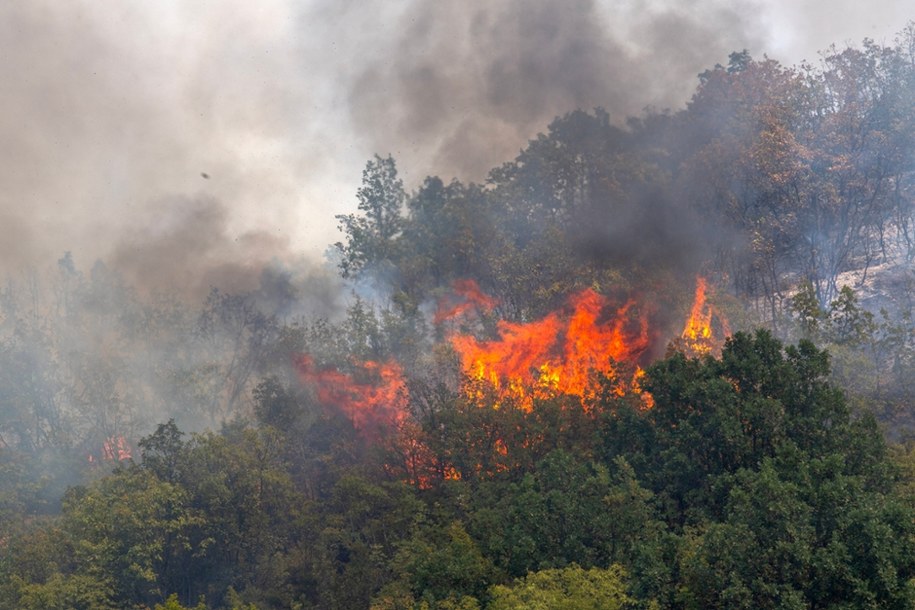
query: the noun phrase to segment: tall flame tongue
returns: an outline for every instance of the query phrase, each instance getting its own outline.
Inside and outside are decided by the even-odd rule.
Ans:
[[[595,373],[610,377],[616,376],[618,362],[635,363],[650,345],[647,319],[640,315],[632,301],[612,311],[605,298],[588,288],[570,299],[570,311],[563,315],[557,311],[532,323],[514,323],[503,321],[498,322],[499,340],[480,341],[470,335],[451,336],[451,342],[460,358],[463,370],[469,379],[488,384],[496,394],[497,401],[512,399],[523,410],[532,410],[534,400],[564,394],[578,396],[584,405],[597,394],[599,386]]]
[[[680,346],[687,355],[700,356],[718,352],[721,348],[725,338],[731,334],[727,320],[712,304],[707,301],[708,288],[707,281],[702,277],[697,277],[694,301],[687,321],[682,332]],[[717,337],[713,329],[713,317],[718,323],[722,336]]]
[[[402,424],[407,415],[408,398],[401,367],[393,362],[382,363],[371,361],[353,364],[354,373],[350,374],[331,368],[319,368],[310,356],[300,355],[296,364],[300,379],[314,389],[317,398],[322,404],[335,407],[349,417],[355,428],[365,433],[373,433],[383,426]]]

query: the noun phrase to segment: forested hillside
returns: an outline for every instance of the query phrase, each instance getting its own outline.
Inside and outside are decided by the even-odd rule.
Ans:
[[[321,270],[277,263],[262,270],[259,289],[243,293],[214,289],[203,303],[139,290],[101,261],[82,269],[78,252],[64,254],[54,267],[10,275],[0,292],[0,607],[29,609],[182,608],[496,609],[533,608],[911,608],[915,603],[915,456],[908,441],[915,422],[915,24],[890,45],[832,48],[818,65],[786,66],[739,51],[701,75],[687,107],[618,121],[602,110],[569,110],[479,184],[430,177],[408,188],[390,155],[368,160],[352,213],[338,216],[340,235]]]

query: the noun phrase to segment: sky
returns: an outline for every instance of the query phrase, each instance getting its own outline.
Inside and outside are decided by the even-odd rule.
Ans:
[[[696,86],[696,75],[741,49],[791,65],[805,59],[814,62],[829,44],[858,44],[866,36],[889,45],[915,13],[898,0],[813,0],[615,0],[257,0],[26,0],[0,4],[0,269],[8,275],[53,263],[68,251],[84,270],[99,260],[152,289],[198,290],[216,282],[244,289],[267,261],[320,260],[328,245],[340,239],[333,215],[353,212],[365,162],[375,154],[393,155],[409,188],[429,174],[480,181],[488,169],[510,159],[557,115],[579,108],[603,107],[619,123],[648,107],[680,109]]]

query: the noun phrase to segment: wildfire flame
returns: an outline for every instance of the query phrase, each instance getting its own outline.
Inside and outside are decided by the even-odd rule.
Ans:
[[[330,368],[319,368],[310,356],[300,355],[296,364],[300,379],[314,389],[318,399],[322,404],[336,407],[349,417],[355,427],[365,432],[374,431],[380,424],[399,424],[407,417],[407,393],[402,368],[396,362],[380,362],[369,361],[352,364],[353,374]]]
[[[482,292],[477,283],[471,279],[453,281],[451,293],[439,299],[438,306],[434,319],[434,324],[439,324],[447,320],[462,316],[471,311],[484,312],[491,311],[497,304],[496,300]]]
[[[458,356],[466,381],[461,391],[477,405],[498,408],[508,403],[530,414],[539,400],[562,395],[576,396],[587,413],[610,379],[618,395],[637,395],[646,409],[653,407],[653,397],[642,389],[644,371],[639,366],[657,336],[650,333],[647,307],[632,300],[618,306],[589,288],[571,296],[567,306],[529,323],[497,322],[497,339],[480,340],[471,335],[453,332],[448,340]],[[317,365],[311,356],[299,355],[296,364],[301,381],[312,387],[319,402],[340,409],[363,435],[388,444],[391,451],[402,457],[399,469],[406,481],[419,487],[429,487],[435,479],[460,479],[463,474],[443,457],[434,455],[423,441],[418,421],[410,416],[408,396],[402,368],[395,362],[351,362],[347,372]],[[731,334],[726,320],[708,300],[709,286],[704,278],[697,277],[694,302],[681,335],[672,346],[691,355],[705,355],[719,350],[724,340],[718,336]],[[452,294],[438,302],[435,324],[458,317],[491,311],[497,302],[483,293],[472,280],[454,284]],[[492,447],[496,455],[505,457],[509,451],[505,441],[497,436]],[[493,473],[507,467],[499,461]]]
[[[498,339],[484,341],[467,334],[452,334],[449,338],[468,381],[464,393],[481,404],[490,397],[496,409],[508,401],[525,411],[533,409],[535,401],[561,395],[577,396],[586,410],[601,388],[600,377],[616,380],[618,394],[629,392],[641,395],[646,408],[651,406],[651,397],[641,389],[642,369],[637,365],[651,345],[647,315],[633,299],[616,308],[591,288],[572,295],[566,308],[529,323],[497,322]],[[400,425],[408,418],[408,399],[402,368],[393,361],[352,363],[352,374],[331,368],[319,368],[309,356],[301,355],[297,363],[300,378],[314,388],[318,399],[324,404],[335,406],[348,416],[356,427],[363,430],[384,422]],[[730,332],[727,321],[708,300],[709,286],[705,278],[697,277],[694,301],[683,330],[675,346],[690,355],[705,355],[718,351]],[[452,295],[440,301],[434,320],[439,322],[475,311],[489,311],[497,304],[470,279],[454,283]],[[634,371],[630,379],[618,379],[623,370]]]
[[[707,301],[708,287],[706,279],[700,276],[696,280],[696,286],[694,299],[689,316],[681,334],[681,346],[688,355],[703,356],[720,351],[724,338],[730,335],[730,329],[727,321],[713,305]],[[713,330],[713,318],[718,321],[721,329],[722,338],[717,338]]]
[[[104,440],[101,447],[101,460],[107,462],[123,461],[132,459],[132,452],[129,443],[123,435],[109,437]],[[96,456],[92,454],[88,454],[87,461],[91,464],[96,464]]]
[[[527,412],[533,408],[534,400],[565,394],[580,397],[584,405],[597,394],[596,374],[612,378],[617,374],[618,363],[636,363],[650,345],[647,319],[631,301],[612,311],[606,299],[592,290],[587,289],[570,298],[570,312],[554,312],[540,320],[528,323],[498,322],[499,339],[482,342],[470,335],[453,335],[450,340],[461,361],[462,369],[471,381],[483,382],[493,389],[499,402],[510,399]]]

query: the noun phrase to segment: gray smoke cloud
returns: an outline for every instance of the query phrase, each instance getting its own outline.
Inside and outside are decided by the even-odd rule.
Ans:
[[[148,216],[142,224],[143,229],[131,229],[115,247],[108,260],[125,276],[129,285],[138,286],[152,292],[167,293],[173,286],[180,286],[198,299],[206,295],[212,285],[230,292],[247,292],[257,288],[264,268],[272,261],[277,252],[288,252],[288,239],[263,232],[249,232],[233,237],[228,233],[229,212],[219,201],[206,197],[190,198],[174,197],[155,202],[155,213],[143,212]]]
[[[673,0],[628,0],[606,4],[592,0],[293,1],[71,0],[32,0],[0,4],[0,142],[0,272],[11,273],[24,267],[51,264],[67,250],[87,266],[97,258],[129,275],[143,289],[199,292],[209,281],[247,287],[258,268],[273,260],[320,259],[325,248],[339,238],[333,215],[352,211],[363,165],[374,153],[394,155],[409,185],[416,185],[429,172],[479,181],[488,169],[511,158],[555,116],[577,108],[605,107],[619,123],[646,106],[680,108],[696,85],[696,74],[746,47],[757,57],[771,48],[773,57],[792,64],[828,44],[870,36],[888,41],[909,17],[899,2],[818,2],[698,0],[687,5]]]
[[[199,284],[221,275],[230,285],[247,280],[233,277],[232,267],[244,275],[271,257],[292,258],[309,247],[308,219],[320,208],[314,186],[334,174],[327,152],[314,144],[324,127],[306,110],[312,99],[295,38],[283,30],[295,28],[296,15],[282,2],[263,2],[257,11],[240,2],[201,3],[77,2],[38,2],[4,3],[0,10],[0,78],[5,92],[0,98],[0,138],[4,143],[0,165],[0,253],[4,272],[53,260],[70,250],[78,261],[101,259],[133,276],[142,288],[161,289],[169,276],[174,291],[197,290]]]
[[[695,75],[736,49],[761,47],[763,31],[746,16],[756,13],[755,3],[748,0],[726,3],[704,2],[688,8],[672,4],[641,2],[604,6],[594,1],[511,0],[502,2],[412,2],[401,15],[394,32],[358,70],[350,94],[353,117],[359,129],[371,134],[376,149],[385,150],[395,142],[401,147],[393,152],[407,165],[433,173],[456,173],[464,178],[483,179],[488,169],[514,157],[521,145],[555,117],[571,110],[604,107],[618,123],[648,107],[679,108],[695,86]]]

